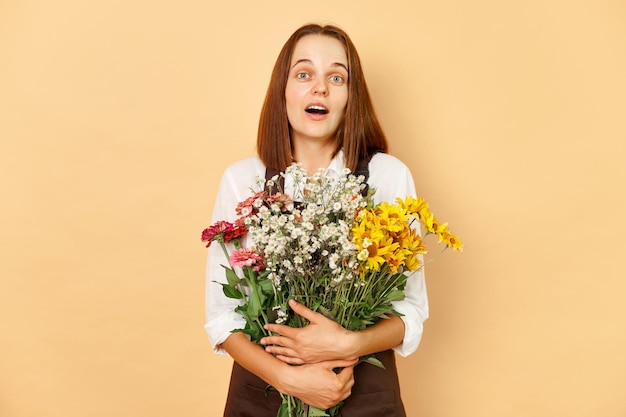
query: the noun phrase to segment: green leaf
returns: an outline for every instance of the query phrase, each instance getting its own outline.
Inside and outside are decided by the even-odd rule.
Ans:
[[[224,293],[226,297],[236,299],[243,299],[244,297],[242,293],[237,289],[230,285],[221,283],[222,287]]]
[[[389,292],[385,298],[387,301],[391,301],[402,300],[406,297],[403,291],[398,290],[394,290]]]
[[[342,401],[338,403],[338,404],[327,410],[330,416],[336,416],[340,408],[343,406],[344,402],[345,401]]]
[[[235,309],[235,311],[242,315],[248,324],[251,320],[251,319],[248,314],[247,305],[247,303],[242,306],[237,306]]]
[[[262,279],[258,281],[259,286],[264,294],[270,295],[274,295],[274,290],[273,283],[268,279]]]
[[[276,417],[290,417],[289,414],[289,405],[288,403],[284,401],[281,405],[279,409]]]
[[[365,362],[380,368],[382,369],[386,369],[382,362],[373,355],[372,355],[363,359],[363,362]]]
[[[325,310],[325,312],[323,310],[322,313],[326,315],[325,313],[326,312],[330,313],[328,310],[321,306],[322,304],[322,300],[318,300],[312,307],[311,310],[316,311],[321,307]]]
[[[225,267],[225,272],[228,283],[232,286],[236,286],[240,284],[241,280],[232,268],[229,268]]]
[[[365,327],[362,323],[362,321],[358,319],[359,318],[353,316],[353,317],[350,318],[350,322],[349,327],[351,330],[361,330],[365,328]]]
[[[253,293],[250,296],[247,310],[250,317],[254,319],[258,318],[261,312],[261,303],[259,299],[258,294]]]
[[[262,336],[258,329],[254,328],[252,329],[244,329],[243,332],[244,333],[248,335],[250,337],[251,341],[256,342],[261,339]]]
[[[309,406],[309,410],[308,415],[310,417],[322,417],[329,416],[326,412],[326,411],[320,409],[313,406]]]

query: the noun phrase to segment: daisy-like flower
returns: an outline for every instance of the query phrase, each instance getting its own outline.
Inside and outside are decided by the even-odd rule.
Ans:
[[[455,235],[447,231],[443,233],[442,233],[440,237],[440,241],[450,248],[457,251],[462,252],[463,250],[463,245],[460,239]]]
[[[404,208],[409,213],[417,216],[421,216],[429,213],[429,207],[427,202],[421,197],[408,197],[404,199],[398,198],[397,197],[396,201],[400,207]]]
[[[281,324],[285,323],[288,316],[286,312],[282,309],[282,306],[278,305],[279,306],[274,306],[271,310],[276,311],[277,315],[277,319],[275,321],[276,324]]]

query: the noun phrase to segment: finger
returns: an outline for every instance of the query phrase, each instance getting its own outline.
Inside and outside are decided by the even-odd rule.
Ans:
[[[325,366],[329,369],[341,368],[350,369],[350,374],[354,365],[356,365],[358,361],[358,359],[350,359],[346,360],[333,360],[324,362]]]
[[[260,342],[263,345],[274,345],[287,347],[291,348],[291,341],[288,337],[278,336],[268,336],[261,339]]]
[[[337,374],[337,378],[344,383],[354,378],[353,369],[352,367],[348,367],[344,368],[341,368]]]
[[[273,346],[267,346],[265,347],[265,351],[274,355],[280,355],[282,356],[295,358],[299,356],[297,354],[294,350],[286,348],[279,346],[271,345]]]
[[[266,324],[264,327],[265,329],[270,331],[270,332],[289,337],[293,335],[294,328],[293,328],[289,326],[278,324]]]
[[[289,300],[289,304],[293,311],[297,314],[303,317],[312,323],[320,314],[313,311],[302,304],[298,303],[295,299]]]
[[[291,365],[302,365],[306,363],[301,359],[287,356],[279,355],[275,355],[275,357],[283,362],[284,362]]]

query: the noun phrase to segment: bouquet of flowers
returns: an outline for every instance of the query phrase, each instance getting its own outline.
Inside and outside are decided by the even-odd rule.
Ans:
[[[455,250],[463,250],[460,240],[449,231],[447,224],[438,222],[423,198],[408,197],[392,203],[373,204],[373,189],[364,196],[362,191],[366,187],[363,177],[356,177],[347,170],[340,178],[329,178],[321,172],[310,176],[295,163],[281,175],[292,177],[294,185],[293,197],[285,195],[276,176],[269,181],[259,180],[258,187],[248,199],[239,203],[235,210],[239,218],[233,223],[220,220],[202,232],[202,240],[208,245],[217,240],[231,265],[224,266],[227,282],[221,284],[225,295],[242,301],[236,309],[246,320],[245,328],[235,330],[247,334],[254,343],[269,335],[263,326],[268,323],[286,324],[295,327],[306,327],[307,321],[289,310],[288,301],[293,299],[337,322],[348,330],[361,330],[390,315],[400,315],[393,308],[392,301],[403,299],[409,272],[421,268],[426,248],[423,238],[430,234],[437,236],[440,243]],[[339,407],[324,411],[306,405],[296,398],[281,394],[284,401],[276,417],[334,416]],[[251,245],[242,248],[241,237],[248,235]],[[383,366],[373,356],[365,359],[374,365]],[[227,243],[235,249],[229,252]]]

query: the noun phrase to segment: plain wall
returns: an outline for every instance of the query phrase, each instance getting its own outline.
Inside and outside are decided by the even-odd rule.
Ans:
[[[231,361],[213,354],[203,328],[205,249],[198,238],[208,224],[220,174],[229,163],[254,154],[257,120],[273,63],[285,39],[304,22],[336,23],[348,31],[360,52],[370,89],[393,154],[405,161],[413,172],[419,192],[466,242],[465,254],[445,253],[426,268],[432,314],[417,353],[399,360],[408,416],[441,417],[561,416],[618,417],[626,416],[626,302],[624,159],[626,152],[626,4],[620,0],[415,1],[221,2],[190,0],[163,2],[140,0],[78,1],[5,0],[0,3],[0,211],[0,417],[221,416]]]

